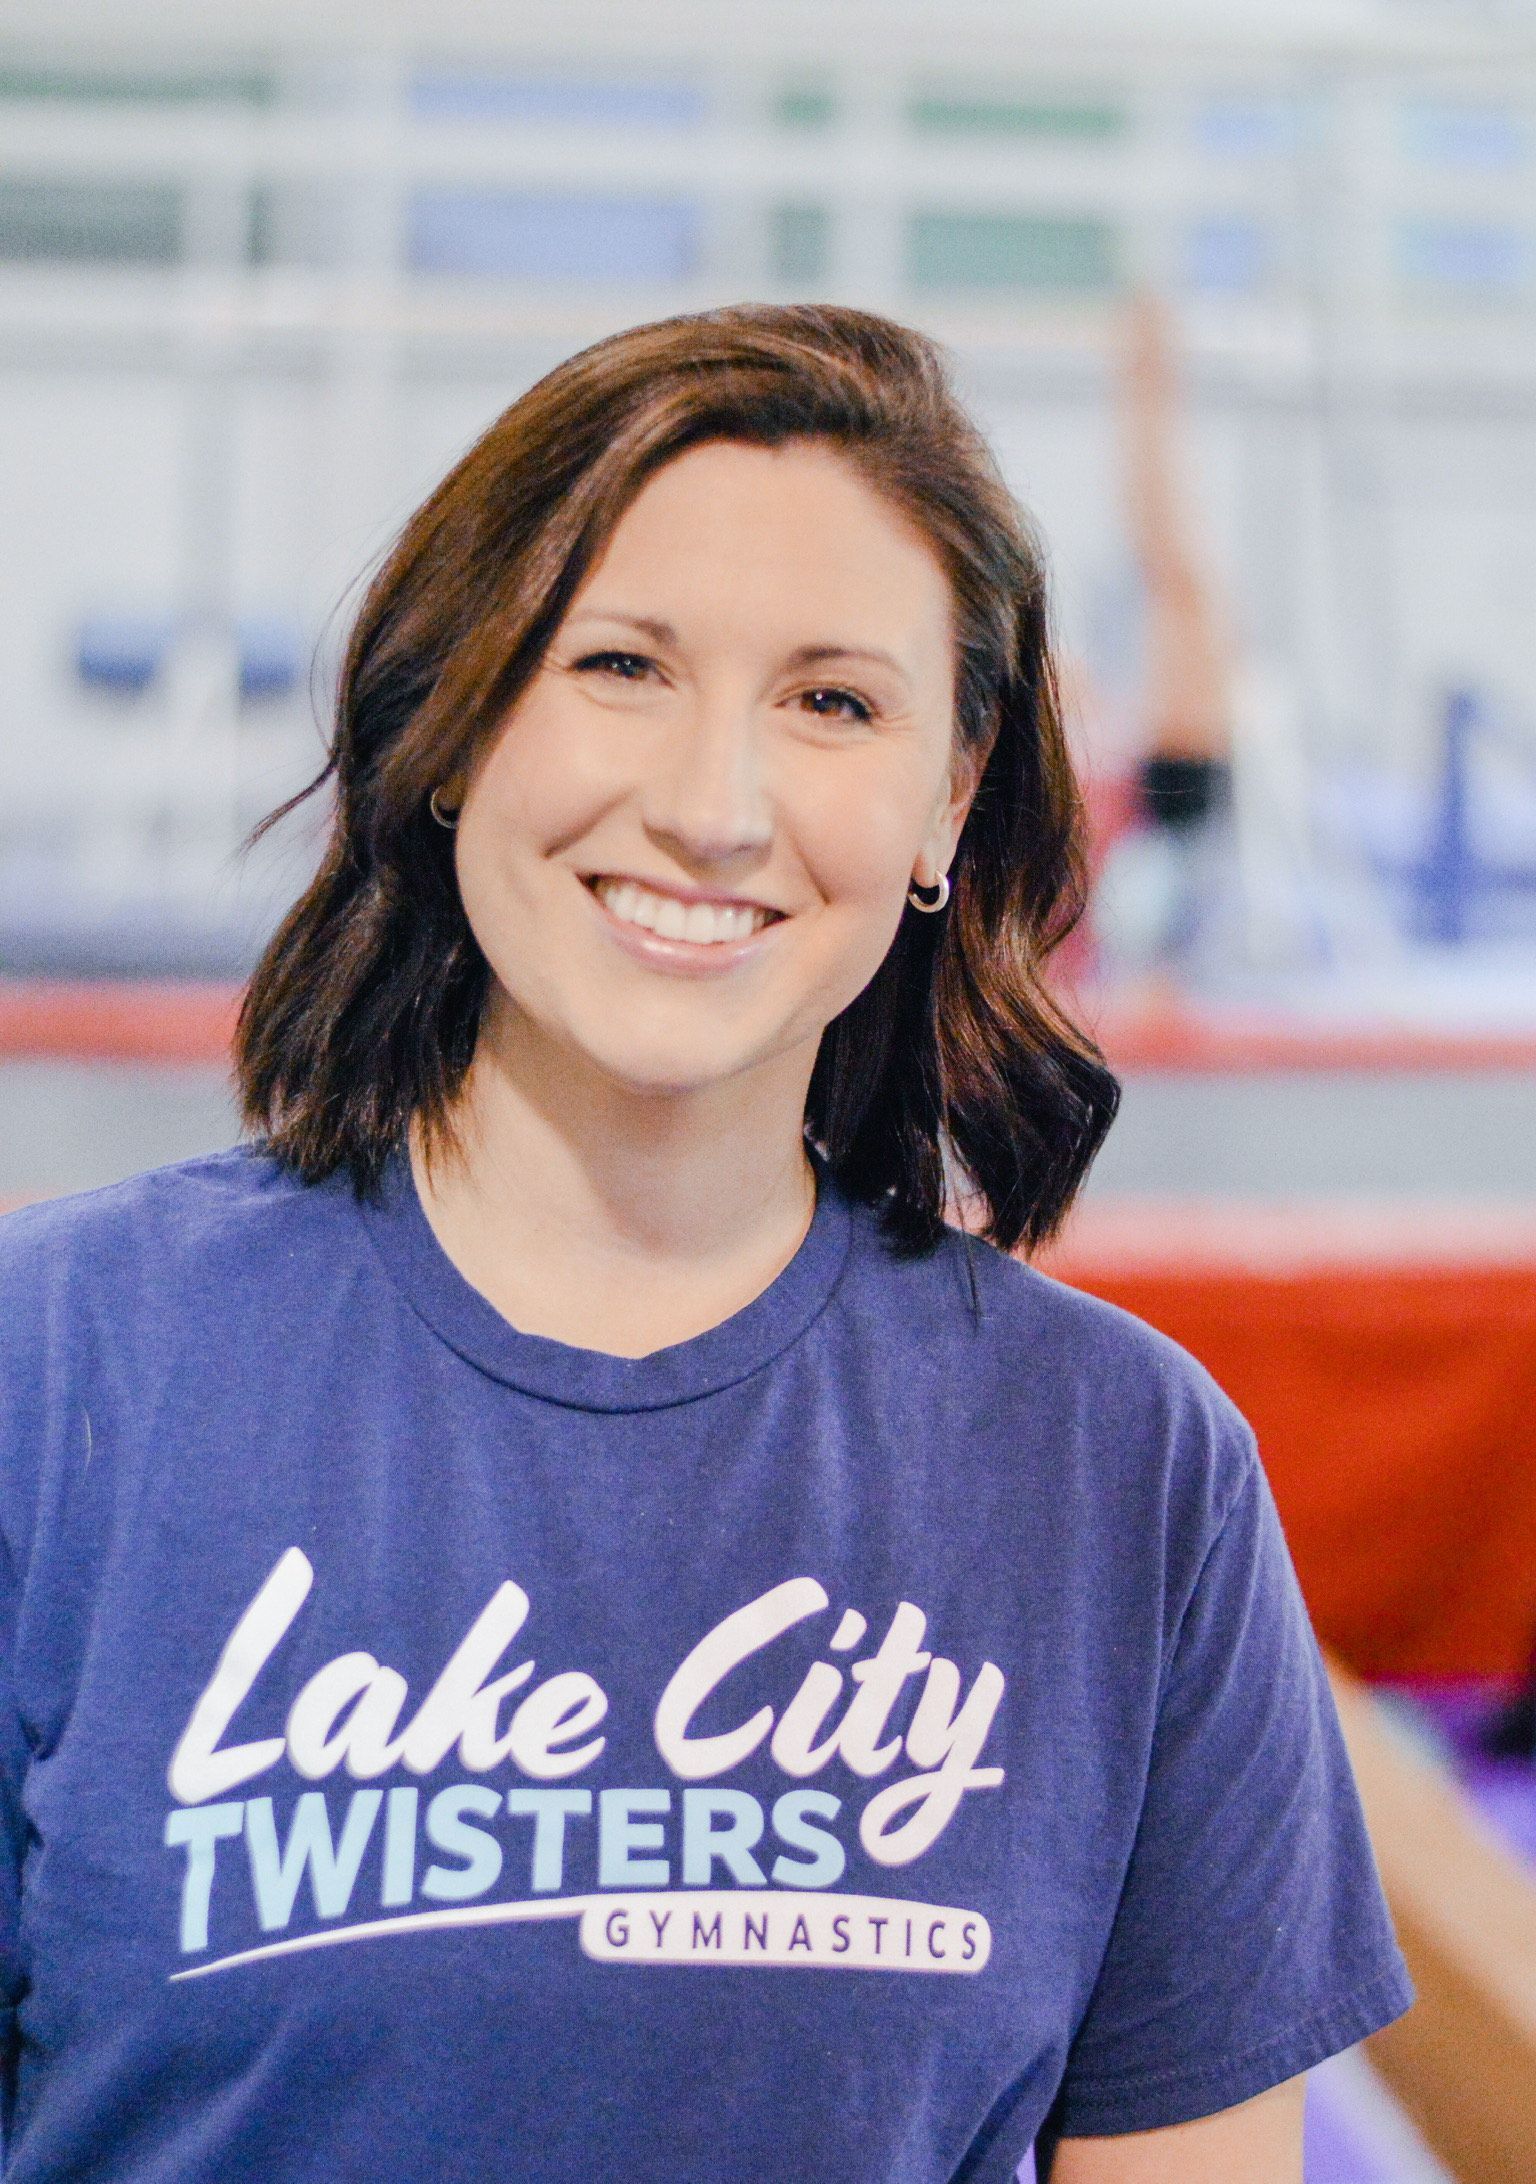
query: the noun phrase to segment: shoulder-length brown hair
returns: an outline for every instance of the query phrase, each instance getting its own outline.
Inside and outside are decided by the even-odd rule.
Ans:
[[[849,1193],[878,1208],[894,1242],[919,1251],[936,1241],[953,1187],[975,1198],[981,1230],[1003,1248],[1041,1242],[1059,1225],[1114,1115],[1118,1088],[1093,1043],[1069,1021],[1042,981],[1045,962],[1083,910],[1080,801],[1065,744],[1051,662],[1042,559],[980,436],[955,399],[933,344],[887,319],[846,308],[746,306],[681,317],[613,336],[559,366],[505,411],[413,517],[367,592],[346,651],[329,762],[309,792],[334,781],[335,815],[318,873],[268,945],[245,998],[235,1046],[245,1120],[308,1181],[344,1170],[367,1192],[416,1119],[432,1134],[446,1130],[472,1056],[490,974],[460,904],[448,838],[427,810],[433,788],[468,768],[530,679],[581,582],[646,479],[688,447],[720,439],[773,447],[801,439],[832,445],[923,530],[950,577],[957,639],[957,735],[986,760],[952,868],[953,900],[940,917],[907,913],[875,978],[825,1032],[810,1087],[805,1128]]]

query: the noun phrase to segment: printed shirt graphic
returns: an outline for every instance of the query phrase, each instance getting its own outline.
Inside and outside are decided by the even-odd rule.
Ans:
[[[722,1328],[645,1360],[616,1359],[517,1334],[462,1280],[431,1237],[403,1164],[372,1204],[241,1151],[0,1223],[0,1443],[5,1667],[0,1754],[7,1838],[0,1954],[14,2060],[6,2175],[18,2180],[487,2179],[909,2184],[1010,2177],[1037,2133],[1141,2130],[1237,2102],[1385,2023],[1406,1999],[1310,1633],[1247,1431],[1199,1368],[1144,1327],[959,1238],[903,1262],[825,1180],[810,1236],[777,1283]]]

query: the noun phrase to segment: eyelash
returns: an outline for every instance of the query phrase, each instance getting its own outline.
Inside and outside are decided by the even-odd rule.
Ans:
[[[642,655],[618,650],[605,650],[588,655],[575,662],[576,672],[603,672],[616,674],[622,681],[637,682],[654,667],[654,663]],[[811,702],[810,709],[818,717],[840,717],[825,711],[814,701],[827,700],[850,709],[840,716],[861,723],[870,722],[874,717],[874,708],[856,693],[840,686],[816,686],[801,693],[802,700]]]
[[[575,662],[576,671],[601,670],[618,673],[622,680],[631,681],[640,680],[641,676],[625,671],[633,667],[647,672],[653,663],[641,655],[618,650],[598,651]]]

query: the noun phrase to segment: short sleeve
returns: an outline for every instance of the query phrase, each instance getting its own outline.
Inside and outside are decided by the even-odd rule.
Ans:
[[[1199,1572],[1166,1662],[1139,1830],[1100,1974],[1072,2047],[1051,2127],[1062,2136],[1095,2136],[1156,2128],[1217,2112],[1292,2077],[1389,2022],[1407,2007],[1412,1993],[1383,1901],[1331,1695],[1262,1468],[1250,1452],[1247,1468]]]
[[[8,2072],[15,2043],[15,2014],[24,1989],[20,1936],[21,1873],[26,1841],[23,1789],[29,1751],[15,1695],[14,1656],[16,1625],[16,1579],[9,1547],[0,1535],[0,2073]]]

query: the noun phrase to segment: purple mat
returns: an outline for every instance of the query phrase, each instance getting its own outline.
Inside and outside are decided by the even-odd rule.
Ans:
[[[1457,1781],[1492,1832],[1520,1857],[1536,1865],[1536,1767],[1530,1761],[1492,1758],[1480,1748],[1481,1734],[1507,1693],[1503,1687],[1485,1683],[1415,1684],[1377,1691],[1397,1726]],[[1308,2097],[1305,2176],[1308,2184],[1401,2184],[1446,2177],[1358,2052],[1338,2057],[1313,2074]]]
[[[1454,2184],[1452,2180],[1434,2161],[1357,2050],[1334,2058],[1310,2075],[1306,2104],[1304,2172],[1306,2184]],[[1017,2172],[1017,2184],[1036,2184],[1032,2155]]]
[[[1455,2184],[1430,2152],[1358,2049],[1331,2058],[1311,2074],[1307,2095],[1304,2174],[1307,2184]]]
[[[1503,1687],[1485,1683],[1415,1684],[1378,1689],[1377,1693],[1400,1729],[1458,1781],[1494,1834],[1518,1855],[1536,1865],[1536,1763],[1490,1757],[1480,1749],[1479,1736],[1506,1693]],[[1305,2130],[1305,2184],[1454,2184],[1448,2173],[1435,2161],[1358,2050],[1331,2059],[1311,2074],[1308,2091]],[[1034,2184],[1032,2161],[1019,2171],[1019,2184]]]
[[[1384,2163],[1383,2155],[1373,2152],[1357,2122],[1353,2122],[1346,2108],[1329,2097],[1325,2089],[1310,2087],[1306,2107],[1304,2173],[1306,2184],[1398,2184],[1398,2179]]]
[[[1304,2170],[1306,2184],[1453,2184],[1424,2151],[1362,2059],[1353,2053],[1336,2059],[1312,2074],[1307,2095]],[[1036,2184],[1032,2156],[1018,2172],[1017,2184]]]
[[[1378,1694],[1400,1724],[1430,1750],[1454,1776],[1495,1834],[1520,1857],[1536,1865],[1536,1765],[1527,1760],[1491,1758],[1479,1748],[1479,1735],[1507,1693],[1505,1686],[1469,1682],[1453,1684],[1418,1683],[1381,1689]]]

